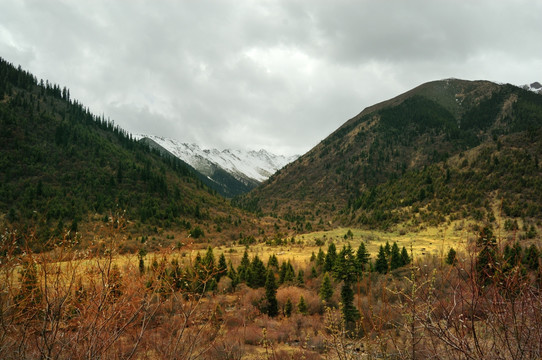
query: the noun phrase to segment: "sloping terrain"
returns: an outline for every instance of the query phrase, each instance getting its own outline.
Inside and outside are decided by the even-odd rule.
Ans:
[[[291,220],[321,223],[335,220],[345,224],[366,224],[386,227],[409,218],[422,207],[429,210],[436,206],[441,213],[437,221],[443,221],[448,215],[472,217],[487,212],[488,202],[500,199],[514,208],[529,208],[529,211],[505,213],[511,216],[538,216],[542,214],[540,207],[540,182],[541,174],[538,165],[538,156],[541,152],[542,96],[511,85],[500,85],[485,81],[468,81],[449,79],[424,84],[395,98],[367,108],[346,123],[306,154],[270,178],[268,182],[245,197],[235,200],[238,205],[252,211],[275,214]],[[443,174],[448,192],[440,191],[436,181]],[[507,181],[499,182],[499,173],[508,174]]]
[[[124,213],[137,233],[147,233],[161,228],[190,230],[195,224],[213,221],[225,227],[219,220],[243,216],[213,190],[202,183],[192,168],[180,160],[172,157],[163,157],[160,153],[137,141],[110,121],[92,114],[82,105],[70,98],[69,90],[48,82],[38,82],[33,75],[0,59],[0,219],[12,226],[36,231],[39,244],[35,248],[53,238],[61,238],[68,230],[73,235],[84,224],[108,220],[113,213]]]

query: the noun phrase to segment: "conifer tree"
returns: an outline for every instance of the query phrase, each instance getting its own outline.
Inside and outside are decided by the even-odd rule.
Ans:
[[[301,269],[299,269],[296,281],[298,285],[303,285],[304,283],[304,271]]]
[[[493,234],[492,230],[488,227],[486,227],[481,230],[478,240],[477,238],[477,245],[481,249],[477,256],[475,269],[479,279],[483,283],[487,284],[491,279],[494,274],[495,270],[496,254],[496,239]]]
[[[227,274],[228,268],[228,267],[224,253],[222,253],[219,258],[217,269],[217,273],[216,278],[217,278],[217,282],[220,281],[221,277],[225,276]]]
[[[333,270],[337,256],[336,247],[334,243],[333,242],[328,246],[328,250],[325,258],[323,270],[326,272],[334,271]]]
[[[529,270],[533,270],[534,271],[538,270],[539,266],[540,251],[538,249],[535,244],[531,244],[525,251],[525,255],[523,259],[523,263]]]
[[[451,247],[446,258],[446,263],[450,265],[455,265],[457,261],[456,254],[456,253],[455,249]]]
[[[388,258],[388,260],[391,255],[391,247],[388,240],[387,242],[386,240],[386,243],[384,247],[384,251],[387,258]]]
[[[278,313],[278,304],[276,296],[277,288],[275,281],[275,276],[273,271],[270,268],[267,273],[265,285],[266,293],[266,302],[267,300],[266,309],[266,313],[271,317],[275,317]]]
[[[139,267],[139,271],[140,275],[143,275],[145,271],[145,267],[144,258],[146,256],[147,252],[145,249],[141,249],[138,251]]]
[[[249,278],[247,284],[249,287],[256,288],[263,287],[265,284],[267,274],[267,270],[263,262],[259,259],[258,255],[255,255],[251,263],[249,273]]]
[[[325,254],[321,248],[319,248],[319,251],[316,258],[316,265],[320,268],[322,268],[324,266],[325,260]]]
[[[215,259],[212,248],[213,247],[209,246],[206,253],[205,257],[203,259],[203,264],[209,272],[214,272],[215,270]]]
[[[299,313],[305,315],[308,313],[308,307],[303,296],[301,295],[297,306],[298,308]]]
[[[352,285],[357,279],[359,274],[358,272],[357,259],[354,255],[349,243],[348,245],[343,247],[337,258],[334,269],[334,275],[337,280],[343,280],[343,285],[341,289],[341,301],[343,305],[342,310],[344,319],[348,326],[349,326],[359,318],[359,313],[353,304],[354,296]]]
[[[293,267],[291,264],[290,260],[286,261],[288,262],[282,262],[279,273],[279,283],[282,284],[288,282],[290,282],[294,280],[295,274]]]
[[[365,244],[362,242],[359,247],[357,251],[356,256],[357,262],[360,269],[360,271],[364,271],[367,264],[369,263],[370,255],[366,249]]]
[[[316,268],[313,265],[311,268],[311,278],[316,278],[318,275]]]
[[[231,262],[231,260],[229,263],[228,276],[232,281],[232,288],[235,289],[235,288],[239,283],[239,277]]]
[[[249,276],[250,266],[250,262],[247,250],[245,248],[245,251],[240,263],[240,264],[237,269],[238,278],[240,282],[248,282]]]
[[[319,291],[320,298],[327,303],[329,303],[333,295],[334,290],[328,273],[327,272],[324,276],[322,284]]]
[[[271,254],[273,255],[270,255],[267,265],[268,268],[274,268],[275,271],[278,271],[279,269],[279,263],[277,258],[275,254]]]
[[[379,250],[376,261],[374,265],[375,272],[376,271],[380,273],[383,274],[387,273],[388,269],[388,260],[385,251],[384,247],[381,245],[379,249]]]
[[[290,298],[288,298],[285,304],[284,309],[284,314],[286,317],[290,317],[293,309],[293,304]]]
[[[404,245],[401,252],[402,263],[402,267],[411,263],[410,255],[409,257],[408,252]]]
[[[206,286],[206,290],[210,290],[212,291],[216,289],[217,285],[217,271],[214,254],[211,246],[209,246],[205,256],[202,260],[203,281],[207,281]]]
[[[346,244],[336,258],[335,265],[333,269],[333,273],[338,280],[342,280],[350,284],[356,281],[358,272],[357,261],[356,257],[354,255],[350,244]]]
[[[341,289],[341,296],[343,317],[347,326],[351,326],[355,321],[359,319],[360,315],[359,312],[353,304],[354,300],[354,293],[351,286],[346,286],[346,282]]]
[[[391,249],[390,262],[390,270],[394,270],[402,266],[402,259],[399,248],[396,242],[394,242]]]

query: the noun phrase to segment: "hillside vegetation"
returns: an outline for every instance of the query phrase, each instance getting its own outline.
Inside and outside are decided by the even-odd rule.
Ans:
[[[73,238],[76,232],[91,239],[93,224],[107,222],[113,213],[125,212],[135,236],[143,236],[142,242],[150,235],[154,236],[163,229],[184,233],[184,238],[199,225],[201,233],[216,228],[228,234],[221,235],[229,239],[228,227],[237,237],[240,232],[257,234],[258,227],[249,225],[240,230],[236,224],[247,217],[238,210],[231,208],[228,203],[200,181],[199,177],[188,165],[173,157],[161,155],[144,144],[136,141],[125,131],[106,118],[92,114],[89,109],[71,98],[69,90],[43,80],[39,81],[31,74],[0,59],[0,217],[8,225],[21,229],[20,233],[37,232],[34,249],[39,249],[52,238],[60,238],[68,230]]]
[[[542,150],[542,96],[511,85],[499,85],[483,81],[472,82],[450,79],[425,84],[393,99],[366,109],[356,117],[350,120],[305,155],[276,174],[265,184],[248,195],[237,199],[236,204],[249,210],[315,225],[331,222],[346,225],[358,225],[386,228],[402,223],[434,225],[459,218],[486,220],[494,218],[491,213],[496,203],[502,204],[503,215],[513,218],[533,219],[541,216],[542,172],[538,162]]]

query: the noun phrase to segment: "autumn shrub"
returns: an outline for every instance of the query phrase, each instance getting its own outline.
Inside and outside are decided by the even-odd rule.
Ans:
[[[252,324],[247,324],[247,326],[243,328],[242,339],[243,339],[245,344],[250,345],[257,345],[261,344],[262,338],[262,328],[256,325],[256,324],[250,323]]]

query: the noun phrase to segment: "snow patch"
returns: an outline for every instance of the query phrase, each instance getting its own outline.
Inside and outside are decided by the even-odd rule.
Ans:
[[[227,149],[223,150],[211,149],[202,149],[196,144],[182,143],[172,139],[157,136],[147,135],[135,135],[134,137],[138,140],[145,137],[154,141],[174,155],[187,163],[206,176],[210,176],[215,172],[216,168],[221,168],[231,174],[239,180],[250,179],[262,182],[266,180],[278,170],[299,157],[295,156],[287,157],[270,153],[265,150],[253,151],[247,151]]]

